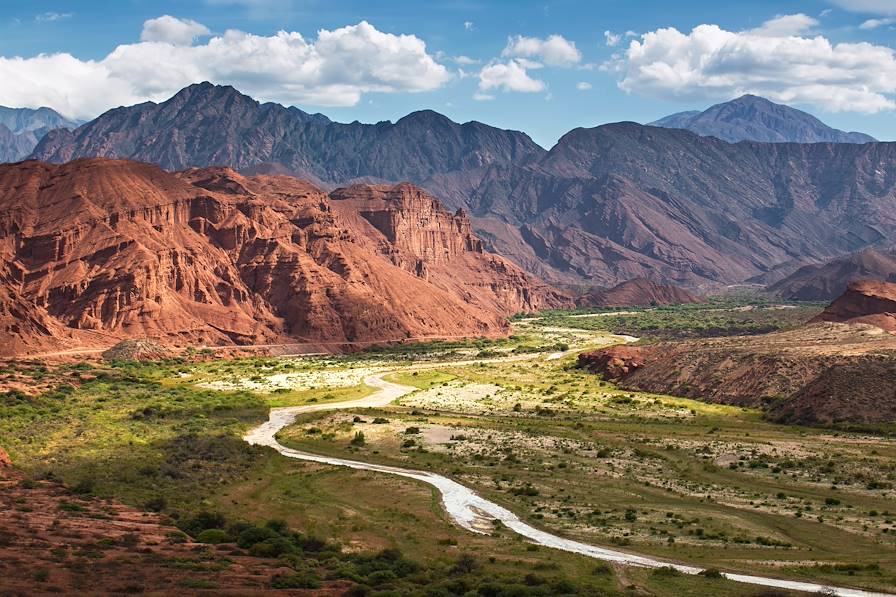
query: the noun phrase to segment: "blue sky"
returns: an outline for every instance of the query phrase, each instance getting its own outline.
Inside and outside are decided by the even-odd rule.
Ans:
[[[646,122],[676,111],[703,108],[743,92],[753,92],[806,109],[835,127],[866,132],[884,140],[896,140],[896,55],[891,48],[896,26],[896,0],[700,1],[619,0],[515,2],[491,1],[368,2],[343,0],[215,0],[21,1],[0,0],[0,104],[14,106],[49,105],[69,115],[88,117],[118,105],[166,98],[189,81],[206,79],[231,84],[254,97],[323,112],[335,120],[372,122],[396,119],[413,110],[431,108],[459,121],[475,120],[524,131],[547,148],[569,129],[623,120]]]

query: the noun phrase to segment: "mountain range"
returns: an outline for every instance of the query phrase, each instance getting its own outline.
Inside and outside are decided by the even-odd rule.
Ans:
[[[341,124],[294,108],[257,102],[231,88],[206,83],[189,86],[167,101],[114,109],[75,130],[53,130],[42,139],[31,157],[54,163],[94,156],[140,160],[171,170],[224,165],[246,174],[279,173],[296,175],[326,189],[355,182],[411,182],[424,188],[451,209],[464,208],[488,249],[505,256],[550,283],[579,287],[610,286],[638,276],[695,287],[738,283],[791,263],[826,260],[889,243],[896,225],[896,145],[885,143],[730,143],[684,130],[622,123],[569,131],[547,152],[521,132],[503,130],[476,122],[460,124],[432,111],[415,112],[395,122]]]
[[[57,349],[67,344],[104,346],[122,337],[155,337],[179,345],[213,344],[306,343],[331,349],[349,344],[414,338],[499,335],[507,331],[507,317],[518,312],[573,305],[571,300],[527,274],[507,260],[485,251],[464,212],[450,213],[426,192],[412,185],[355,185],[326,193],[306,182],[287,176],[242,176],[227,168],[191,169],[172,174],[149,164],[94,158],[53,165],[30,161],[0,167],[0,253],[4,266],[0,274],[0,355]]]
[[[38,142],[48,131],[59,128],[75,128],[82,123],[66,118],[50,108],[42,107],[37,109],[17,108],[11,108],[0,106],[0,162],[15,162],[28,156],[36,146]]]
[[[804,143],[865,143],[877,141],[872,137],[863,133],[842,131],[829,127],[812,115],[789,106],[775,103],[767,99],[753,95],[745,95],[736,99],[712,106],[704,111],[689,111],[673,114],[651,123],[651,126],[689,130],[703,136],[711,136],[733,143],[744,141]]]

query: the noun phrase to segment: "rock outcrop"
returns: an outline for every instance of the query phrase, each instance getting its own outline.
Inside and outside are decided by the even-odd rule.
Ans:
[[[608,307],[651,306],[703,303],[704,299],[671,284],[661,284],[645,278],[636,278],[622,283],[612,288],[595,288],[576,300],[580,307]]]
[[[578,366],[603,375],[605,379],[618,380],[627,376],[646,364],[644,348],[621,345],[593,351],[580,353],[578,357]]]
[[[848,323],[868,324],[878,327],[887,331],[896,333],[896,284],[892,283],[866,280],[849,284],[845,292],[812,321],[826,321]]]
[[[194,169],[173,175],[148,164],[91,158],[58,166],[32,161],[0,167],[0,254],[3,258],[0,321],[6,327],[3,351],[44,348],[66,335],[70,344],[109,346],[121,338],[152,338],[172,345],[291,342],[310,342],[337,347],[345,343],[398,340],[403,338],[496,335],[507,331],[506,317],[514,313],[570,304],[569,299],[501,258],[484,252],[464,214],[449,214],[430,196],[409,185],[371,188],[372,202],[330,197],[311,184],[288,176],[244,177],[226,168]],[[366,194],[363,185],[353,192]]]

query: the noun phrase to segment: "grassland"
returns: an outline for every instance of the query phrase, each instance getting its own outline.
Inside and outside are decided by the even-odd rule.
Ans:
[[[613,566],[531,545],[500,527],[488,536],[471,535],[448,522],[432,489],[406,479],[294,461],[241,442],[242,432],[266,418],[269,407],[361,398],[371,391],[362,380],[370,372],[394,371],[390,379],[419,389],[389,408],[307,416],[281,434],[281,442],[312,451],[442,472],[507,506],[538,527],[590,542],[718,568],[878,589],[896,587],[895,443],[886,436],[796,428],[765,423],[758,412],[670,397],[623,391],[571,366],[570,359],[546,360],[534,353],[605,344],[608,335],[585,327],[605,317],[567,318],[520,323],[515,337],[499,341],[406,346],[335,358],[173,361],[146,365],[85,363],[56,366],[27,362],[7,363],[0,372],[7,393],[0,393],[0,443],[28,476],[59,478],[82,495],[114,497],[129,504],[160,511],[195,536],[217,527],[229,540],[239,541],[243,521],[261,528],[271,519],[334,546],[314,551],[304,542],[258,530],[253,536],[295,571],[295,580],[348,578],[367,594],[486,595],[570,594],[753,595],[760,591],[721,579]],[[471,360],[528,354],[533,359],[469,364]],[[269,551],[244,540],[245,550]]]
[[[550,311],[542,313],[530,325],[537,328],[551,328],[562,327],[627,334],[648,339],[669,339],[748,335],[793,329],[820,313],[824,307],[823,303],[802,302],[776,303],[749,297],[711,298],[707,304],[694,304],[616,309],[582,309],[574,311]]]

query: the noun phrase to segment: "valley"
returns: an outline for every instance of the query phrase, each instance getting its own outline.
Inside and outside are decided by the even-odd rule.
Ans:
[[[604,562],[530,543],[507,526],[479,516],[469,523],[480,533],[469,533],[446,513],[439,493],[413,479],[286,458],[263,445],[249,446],[241,438],[268,418],[269,408],[298,408],[297,419],[276,435],[284,450],[442,475],[515,514],[533,528],[588,545],[714,570],[885,592],[896,582],[896,525],[893,521],[894,446],[886,430],[821,429],[768,422],[759,410],[623,389],[575,366],[576,353],[638,339],[613,335],[609,329],[625,321],[628,334],[636,317],[663,321],[662,308],[620,311],[615,320],[598,310],[520,318],[506,339],[398,345],[341,356],[217,358],[209,351],[188,352],[159,362],[10,360],[3,365],[4,400],[0,409],[0,443],[31,484],[61,481],[69,488],[68,503],[104,498],[155,511],[200,548],[220,527],[223,541],[240,541],[238,521],[263,526],[269,519],[340,547],[319,552],[285,544],[268,531],[232,547],[234,557],[204,546],[203,557],[220,569],[233,570],[231,559],[280,553],[280,577],[323,590],[341,582],[410,594],[434,583],[451,593],[495,582],[533,594],[645,592],[656,595],[752,595],[760,591],[710,573],[693,576],[668,568],[651,569]],[[667,308],[698,321],[722,312],[738,330],[750,318],[785,332],[821,311],[813,304],[711,303]],[[186,582],[215,589],[210,567],[196,565]],[[58,565],[76,570],[85,557],[71,552]],[[680,335],[684,318],[676,314],[665,327]],[[264,560],[240,560],[239,566],[265,566]],[[287,553],[304,553],[301,562],[284,558]],[[17,507],[21,518],[29,516],[25,501]],[[258,587],[274,582],[270,572]]]

